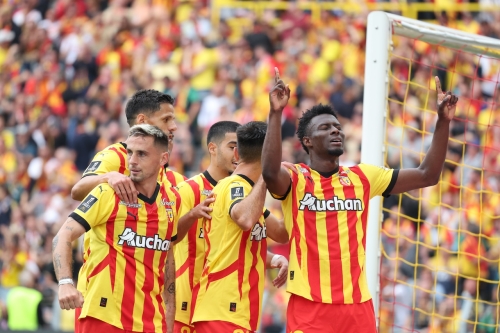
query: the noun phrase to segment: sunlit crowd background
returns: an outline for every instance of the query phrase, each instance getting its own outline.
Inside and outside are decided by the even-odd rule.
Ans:
[[[153,88],[174,96],[178,129],[171,161],[172,168],[189,177],[203,171],[209,163],[205,140],[208,127],[220,120],[233,120],[243,123],[253,120],[265,120],[269,111],[268,94],[273,82],[274,66],[279,68],[282,79],[291,86],[292,96],[283,118],[283,161],[308,162],[295,136],[296,122],[302,111],[319,102],[332,104],[340,115],[346,137],[346,153],[340,158],[343,166],[360,162],[363,103],[363,94],[367,11],[351,14],[338,10],[321,12],[319,20],[311,20],[311,14],[290,1],[286,10],[267,10],[260,16],[246,9],[223,9],[217,22],[212,21],[210,4],[205,1],[117,0],[0,0],[0,268],[0,330],[12,327],[25,306],[38,307],[40,311],[33,328],[73,331],[74,313],[59,310],[51,253],[52,238],[77,203],[70,198],[70,191],[96,152],[124,138],[127,128],[122,109],[128,97],[141,88]],[[499,332],[498,295],[500,244],[500,126],[499,61],[489,58],[433,47],[411,40],[397,39],[393,49],[388,112],[387,167],[417,167],[429,145],[435,121],[435,100],[431,78],[438,74],[444,86],[460,97],[456,119],[452,125],[452,139],[441,183],[435,187],[385,199],[382,238],[384,257],[381,268],[381,332]],[[487,13],[425,12],[421,18],[446,26],[494,38],[500,37],[500,11]],[[284,332],[288,296],[283,288],[278,290],[267,283],[261,332]],[[38,291],[32,304],[18,304],[12,295],[21,287]],[[82,262],[79,244],[75,244],[75,277]],[[271,245],[271,251],[286,254],[287,246]],[[275,213],[280,214],[280,202],[267,203]]]

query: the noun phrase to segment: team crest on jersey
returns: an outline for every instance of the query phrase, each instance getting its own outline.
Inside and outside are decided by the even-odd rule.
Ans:
[[[166,212],[168,223],[172,223],[174,219],[174,217],[173,210],[171,209],[166,209]]]
[[[168,240],[164,240],[160,238],[158,234],[155,234],[154,237],[149,237],[141,235],[137,235],[135,231],[130,228],[126,228],[118,237],[119,239],[117,244],[122,246],[126,244],[131,247],[141,248],[154,250],[166,252],[170,249],[171,242]]]
[[[350,171],[348,168],[347,170],[343,170],[339,175],[339,181],[341,185],[346,186],[351,186],[352,184],[348,176],[348,174]]]
[[[327,211],[363,211],[363,205],[361,199],[339,199],[336,195],[331,199],[319,199],[310,193],[306,193],[303,198],[303,199],[299,201],[299,210],[305,211],[307,207],[308,211],[320,211],[318,212]]]
[[[254,226],[251,232],[251,235],[250,240],[255,241],[260,241],[263,239],[267,238],[267,230],[265,224],[263,225],[261,225],[258,221]]]
[[[94,161],[90,163],[90,164],[84,172],[85,173],[94,172],[98,169],[102,162],[103,161]]]

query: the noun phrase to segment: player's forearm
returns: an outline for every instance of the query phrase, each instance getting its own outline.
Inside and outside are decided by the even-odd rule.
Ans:
[[[54,237],[52,245],[53,253],[53,263],[55,271],[56,276],[58,281],[62,279],[73,279],[72,256],[72,245],[71,241],[70,234],[62,229],[61,229],[58,234]]]
[[[262,156],[262,173],[265,181],[268,186],[272,186],[277,179],[277,176],[281,169],[282,147],[281,118],[281,113],[271,112],[268,121],[268,127],[263,145]],[[270,187],[270,191],[273,192],[273,191]]]
[[[445,119],[438,119],[432,141],[431,145],[424,159],[419,167],[424,173],[426,181],[428,180],[427,187],[436,184],[439,180],[444,163],[446,157],[449,137],[450,121]]]
[[[178,221],[177,232],[177,237],[175,242],[173,243],[175,244],[179,243],[185,236],[188,232],[191,227],[197,220],[196,216],[190,211],[179,219]]]
[[[176,274],[175,261],[173,253],[173,249],[171,249],[168,254],[165,270],[164,300],[166,308],[166,316],[167,332],[173,332],[173,328],[175,319],[176,306],[175,291],[175,276]]]
[[[246,231],[250,230],[263,213],[263,211],[266,193],[266,185],[261,176],[252,189],[248,196],[246,197],[240,202],[233,207],[230,213],[232,220],[238,224],[242,230]]]
[[[94,175],[85,177],[80,179],[73,187],[71,191],[71,196],[73,200],[81,201],[98,185],[103,183],[107,183],[106,173],[101,175]]]

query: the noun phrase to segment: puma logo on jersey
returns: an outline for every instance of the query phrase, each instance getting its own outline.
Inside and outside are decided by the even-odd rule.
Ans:
[[[130,228],[126,228],[121,235],[117,236],[119,237],[118,245],[122,245],[126,242],[127,245],[131,247],[142,248],[150,249],[160,251],[169,251],[171,242],[168,240],[164,240],[160,238],[158,234],[155,234],[154,237],[149,237],[138,235]]]
[[[305,210],[306,206],[309,211],[362,211],[363,209],[362,201],[359,199],[339,199],[336,195],[331,199],[326,200],[317,198],[310,193],[306,193],[303,199],[298,203],[300,203],[299,210]]]
[[[251,236],[250,240],[255,241],[260,241],[265,238],[267,238],[267,232],[266,227],[264,224],[263,226],[259,223],[257,222],[254,226],[251,232]]]

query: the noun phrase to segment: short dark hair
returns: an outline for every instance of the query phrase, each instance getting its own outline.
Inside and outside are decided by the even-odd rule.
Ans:
[[[324,114],[329,114],[333,116],[338,119],[338,115],[332,106],[327,104],[319,104],[314,106],[310,109],[303,112],[302,116],[299,120],[297,131],[296,133],[304,150],[309,154],[307,147],[303,144],[303,138],[309,134],[309,125],[312,119],[317,116]]]
[[[154,113],[160,110],[161,104],[167,103],[173,105],[174,99],[170,95],[162,93],[156,90],[150,89],[145,90],[141,90],[135,93],[128,101],[125,108],[125,112],[128,124],[130,126],[134,125],[134,121],[138,114],[143,113],[149,115]]]
[[[153,137],[154,141],[154,144],[162,150],[166,152],[168,151],[169,143],[169,139],[167,135],[159,128],[155,126],[147,124],[140,124],[134,126],[130,128],[129,133],[129,137]]]
[[[220,121],[213,124],[210,128],[207,135],[207,146],[211,142],[218,144],[224,139],[227,133],[236,133],[236,130],[242,125],[238,123],[233,121]]]
[[[238,153],[242,161],[247,162],[254,162],[260,160],[261,158],[262,149],[266,133],[267,128],[267,124],[265,122],[257,121],[252,121],[239,127],[236,132],[237,136],[237,143]]]

